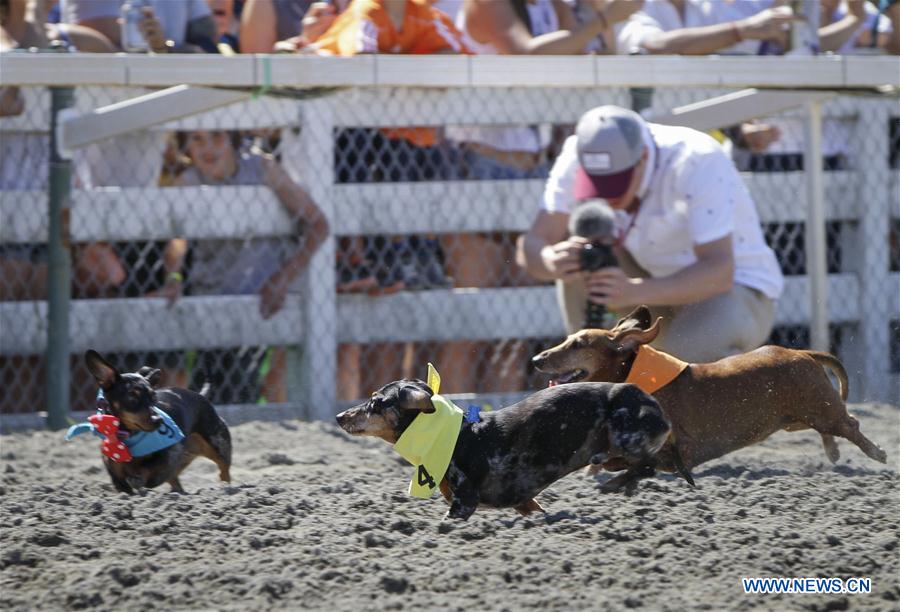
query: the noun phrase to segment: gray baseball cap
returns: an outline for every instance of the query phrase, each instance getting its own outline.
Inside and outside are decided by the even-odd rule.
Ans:
[[[575,195],[576,199],[601,198],[616,198],[622,196],[628,188],[635,168],[642,156],[645,146],[642,133],[645,123],[640,115],[630,110],[612,105],[605,105],[593,109],[582,115],[576,127],[578,160],[580,165],[576,172]]]

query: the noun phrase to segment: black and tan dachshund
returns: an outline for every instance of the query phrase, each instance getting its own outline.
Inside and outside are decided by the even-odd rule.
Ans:
[[[232,448],[230,432],[227,426],[204,395],[182,388],[154,388],[161,371],[146,367],[135,373],[121,373],[97,352],[89,349],[85,355],[86,365],[100,386],[105,402],[102,409],[117,418],[122,439],[148,432],[152,433],[169,427],[166,421],[171,419],[183,435],[183,439],[162,449],[143,456],[135,456],[127,461],[117,461],[107,456],[102,457],[116,490],[128,493],[169,483],[173,492],[184,492],[179,479],[180,473],[198,456],[204,456],[217,464],[221,481],[229,482]]]
[[[511,507],[524,515],[543,510],[533,498],[545,488],[566,475],[587,465],[603,463],[614,457],[623,459],[629,468],[605,484],[605,490],[632,492],[638,480],[654,474],[655,454],[668,438],[670,427],[656,400],[632,384],[581,383],[557,386],[539,391],[518,403],[500,410],[483,414],[480,423],[463,423],[448,469],[439,489],[451,506],[446,516],[465,520],[480,506],[500,508]],[[366,402],[336,415],[339,424],[348,434],[380,437],[393,445],[421,412],[433,412],[431,387],[419,380],[400,380],[385,385]]]

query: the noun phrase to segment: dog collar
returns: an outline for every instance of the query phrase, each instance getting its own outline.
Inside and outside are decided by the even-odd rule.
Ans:
[[[410,482],[408,492],[410,496],[426,499],[432,495],[445,475],[458,439],[463,418],[463,411],[450,401],[439,395],[440,377],[433,365],[428,363],[428,385],[434,393],[431,398],[434,413],[420,413],[395,443],[394,450],[417,468]]]
[[[663,352],[646,345],[641,345],[637,353],[628,375],[624,382],[634,384],[647,393],[651,394],[664,387],[674,380],[689,364]]]
[[[185,436],[178,425],[167,413],[155,406],[151,407],[155,414],[162,419],[162,423],[156,430],[149,432],[142,431],[131,433],[119,429],[120,421],[115,415],[105,414],[109,407],[101,388],[97,395],[97,414],[90,416],[87,421],[73,425],[68,429],[65,438],[68,442],[77,435],[89,432],[102,439],[101,453],[115,462],[129,462],[132,458],[145,456],[169,447],[183,440]]]

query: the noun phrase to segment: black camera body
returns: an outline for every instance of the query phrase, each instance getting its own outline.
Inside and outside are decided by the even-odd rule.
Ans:
[[[580,253],[579,261],[582,271],[591,272],[604,268],[618,266],[617,260],[610,245],[595,240],[586,244]],[[583,328],[603,328],[606,316],[606,308],[601,304],[588,302],[586,306]]]
[[[611,246],[598,241],[593,241],[586,244],[580,253],[579,262],[581,270],[589,272],[595,271],[607,267],[613,267],[618,266],[618,262],[612,250]]]
[[[569,220],[569,233],[574,236],[579,236],[589,240],[579,253],[579,266],[583,272],[593,272],[606,267],[617,267],[618,263],[610,244],[615,238],[615,213],[605,200],[593,199],[578,204]],[[603,305],[588,301],[586,307],[583,328],[603,328],[607,311]]]

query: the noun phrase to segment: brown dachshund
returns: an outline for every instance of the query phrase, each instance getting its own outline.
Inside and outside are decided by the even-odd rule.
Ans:
[[[842,437],[854,443],[870,458],[886,463],[886,453],[860,432],[858,419],[848,414],[844,402],[847,396],[847,374],[838,358],[826,353],[766,346],[751,352],[704,364],[682,364],[683,370],[673,372],[674,378],[653,393],[671,423],[674,442],[687,469],[747,446],[761,442],[777,431],[813,428],[821,435],[826,454],[833,463],[840,454],[833,436]],[[534,365],[561,383],[580,381],[626,382],[634,380],[636,372],[630,372],[639,353],[654,354],[654,358],[677,363],[672,357],[645,346],[655,339],[659,331],[659,319],[651,326],[650,311],[642,305],[617,323],[613,330],[586,329],[569,336],[564,342],[533,357]],[[657,455],[659,469],[673,471],[678,467],[672,454],[672,439]],[[830,369],[840,381],[840,394],[830,383],[825,368]],[[602,466],[607,469],[622,469],[614,462]]]

